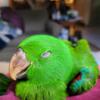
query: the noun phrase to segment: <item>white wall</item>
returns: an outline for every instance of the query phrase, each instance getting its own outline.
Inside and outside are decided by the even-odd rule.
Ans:
[[[0,7],[3,7],[11,5],[10,4],[10,1],[9,3],[10,0],[0,0]]]

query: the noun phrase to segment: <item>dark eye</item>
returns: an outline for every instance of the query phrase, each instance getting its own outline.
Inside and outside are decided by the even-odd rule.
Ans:
[[[51,54],[51,52],[49,51],[44,52],[41,56],[43,58],[48,58]]]

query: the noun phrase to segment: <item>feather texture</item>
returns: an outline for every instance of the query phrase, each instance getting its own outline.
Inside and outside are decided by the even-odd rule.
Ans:
[[[98,76],[98,72],[97,65],[92,55],[87,42],[85,41],[87,40],[80,40],[76,48],[74,48],[72,47],[70,42],[66,41],[65,42],[59,39],[57,39],[51,36],[43,35],[35,35],[37,36],[32,36],[24,40],[20,43],[18,47],[22,49],[24,51],[29,62],[31,62],[27,70],[27,80],[18,82],[16,88],[16,95],[20,97],[21,99],[22,100],[65,100],[66,94],[66,84],[67,86],[69,82],[73,80],[76,75],[80,72],[83,74],[82,79],[85,74],[82,71],[83,67],[88,68],[88,71],[91,72],[86,75],[84,79],[86,83],[85,87],[83,83],[81,86],[82,89],[83,87],[85,91],[86,85],[88,87],[91,83],[91,87],[96,83],[96,80]],[[78,90],[80,89],[79,85],[77,90],[75,87],[76,85],[71,84],[70,86],[72,90],[72,92],[78,92]],[[90,81],[86,82],[87,79],[90,78],[89,75],[91,76],[93,73],[94,77],[95,78],[90,79]],[[48,51],[50,52],[50,54],[43,57],[40,55],[46,54],[44,53]],[[76,90],[77,91],[74,91],[74,87]],[[86,90],[90,89],[90,88],[87,88]]]

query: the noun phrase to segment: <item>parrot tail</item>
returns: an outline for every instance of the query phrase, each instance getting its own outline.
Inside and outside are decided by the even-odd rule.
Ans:
[[[12,81],[11,79],[4,75],[5,74],[0,73],[0,96],[5,94],[7,91],[9,86]]]

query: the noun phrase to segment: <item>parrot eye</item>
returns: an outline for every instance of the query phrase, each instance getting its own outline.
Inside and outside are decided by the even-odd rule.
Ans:
[[[42,58],[46,58],[50,56],[51,54],[51,52],[49,51],[44,52],[41,56]]]

